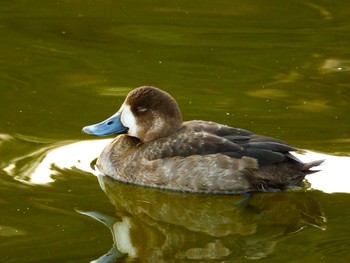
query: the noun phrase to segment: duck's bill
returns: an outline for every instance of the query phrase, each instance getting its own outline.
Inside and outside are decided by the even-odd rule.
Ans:
[[[86,126],[82,129],[82,133],[83,132],[90,135],[99,136],[106,136],[114,134],[120,134],[127,133],[128,130],[129,129],[122,125],[120,117],[121,115],[120,113],[116,113],[116,114],[112,116],[106,120],[96,124],[88,126]]]

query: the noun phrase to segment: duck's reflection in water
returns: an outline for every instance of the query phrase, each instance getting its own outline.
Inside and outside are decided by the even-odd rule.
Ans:
[[[99,181],[103,189],[116,209],[116,218],[93,212],[81,212],[94,218],[108,226],[112,232],[114,244],[110,252],[96,262],[112,262],[123,255],[133,258],[141,258],[147,262],[159,262],[180,259],[202,260],[225,259],[237,259],[241,258],[256,259],[262,258],[272,253],[278,242],[285,239],[309,226],[325,230],[325,219],[320,205],[307,192],[285,192],[262,194],[254,194],[248,203],[242,202],[244,197],[237,195],[206,195],[188,194],[141,187],[121,183],[104,176],[99,176]]]

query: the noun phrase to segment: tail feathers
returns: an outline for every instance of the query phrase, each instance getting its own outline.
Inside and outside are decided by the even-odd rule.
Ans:
[[[326,160],[317,160],[315,161],[314,161],[306,163],[303,164],[302,171],[306,173],[306,174],[310,174],[320,171],[318,170],[309,170],[312,168],[318,166],[324,162]]]

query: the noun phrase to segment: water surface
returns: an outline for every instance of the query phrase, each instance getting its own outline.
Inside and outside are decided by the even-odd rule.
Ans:
[[[164,262],[249,261],[254,259],[266,262],[296,261],[305,262],[341,262],[350,257],[350,228],[349,195],[317,188],[292,192],[254,195],[248,205],[240,205],[243,197],[190,195],[141,188],[117,183],[94,175],[89,163],[98,155],[106,142],[86,141],[92,139],[79,132],[83,126],[102,120],[116,111],[129,91],[141,85],[152,85],[170,92],[179,103],[185,120],[200,119],[215,121],[284,140],[297,147],[320,153],[331,160],[325,170],[342,186],[342,192],[350,192],[350,184],[347,175],[350,153],[350,83],[350,55],[348,45],[350,41],[349,1],[214,1],[74,1],[40,1],[32,2],[18,0],[2,3],[0,9],[0,103],[0,206],[0,262],[87,262],[100,258],[100,262],[127,261]]]

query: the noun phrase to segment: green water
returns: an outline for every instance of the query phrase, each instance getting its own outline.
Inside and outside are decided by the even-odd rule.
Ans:
[[[0,9],[0,207],[0,262],[87,262],[106,256],[100,262],[126,261],[159,262],[243,262],[255,259],[265,262],[346,262],[350,255],[350,196],[346,194],[328,194],[318,191],[266,194],[255,195],[247,206],[240,206],[243,197],[187,195],[141,188],[112,182],[105,178],[98,178],[89,171],[59,164],[84,155],[87,148],[70,148],[52,156],[47,170],[34,170],[45,162],[47,154],[74,143],[92,139],[80,132],[83,126],[105,119],[118,109],[128,91],[142,85],[152,85],[170,92],[178,102],[185,120],[201,119],[214,121],[279,138],[301,148],[337,156],[350,156],[350,32],[350,1],[124,1],[32,1],[17,0],[1,2]],[[53,179],[51,183],[33,184],[33,170],[40,176]],[[106,254],[111,248],[112,260],[108,260]],[[91,146],[92,156],[97,148]]]

